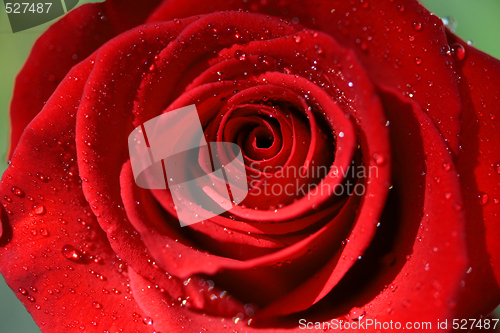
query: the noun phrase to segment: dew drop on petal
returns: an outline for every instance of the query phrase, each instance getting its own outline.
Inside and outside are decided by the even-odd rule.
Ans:
[[[17,196],[20,197],[24,197],[24,192],[19,188],[15,186],[11,188],[12,193]]]
[[[384,155],[380,154],[374,154],[373,157],[374,158],[377,165],[383,165],[385,163],[385,159]]]
[[[34,211],[37,215],[41,215],[45,214],[46,210],[45,206],[40,204],[35,206],[34,207]]]
[[[494,169],[499,175],[500,173],[500,161],[498,161],[494,163]]]
[[[61,251],[64,257],[70,260],[75,261],[77,262],[82,260],[83,258],[82,254],[73,246],[69,244],[68,244],[64,246],[63,247]]]
[[[465,47],[458,43],[455,43],[451,45],[451,51],[452,55],[457,61],[461,61],[465,58],[466,54],[466,52]]]
[[[443,17],[442,20],[443,24],[453,32],[457,27],[457,23],[455,19],[453,17],[449,16],[445,17]]]
[[[487,204],[489,200],[489,195],[483,192],[479,192],[478,198],[479,202],[480,205],[483,206]]]
[[[147,317],[143,318],[143,323],[146,325],[152,325],[153,323],[153,319],[150,317]]]
[[[414,21],[416,22],[413,22],[412,26],[414,30],[418,31],[422,30],[422,24],[418,21]]]
[[[357,307],[353,307],[349,312],[349,316],[352,320],[356,321],[362,319],[365,315],[365,310],[361,308]]]
[[[98,302],[93,302],[92,305],[95,309],[100,309],[102,308],[102,304]]]
[[[446,55],[451,56],[451,50],[450,45],[447,44],[445,45],[441,48],[441,52]]]
[[[247,59],[247,57],[244,51],[240,50],[236,50],[234,53],[234,58],[240,61],[246,61]]]

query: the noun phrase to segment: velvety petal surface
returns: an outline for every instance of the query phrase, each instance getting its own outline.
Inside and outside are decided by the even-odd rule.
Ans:
[[[43,332],[63,331],[68,332],[101,332],[108,329],[117,331],[125,329],[129,332],[152,332],[151,327],[146,327],[143,322],[144,314],[138,307],[128,286],[127,264],[120,259],[111,248],[106,235],[99,226],[83,194],[76,160],[75,137],[76,114],[84,85],[93,67],[93,56],[71,70],[40,113],[26,129],[9,167],[3,176],[0,188],[3,203],[2,220],[3,233],[0,239],[0,270],[8,285],[14,290]]]

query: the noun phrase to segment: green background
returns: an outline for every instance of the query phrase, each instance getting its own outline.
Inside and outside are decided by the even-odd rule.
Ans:
[[[455,32],[465,40],[474,40],[474,46],[500,59],[500,41],[497,36],[500,31],[500,0],[421,0],[424,5],[440,17],[451,16],[455,18],[457,25]],[[23,64],[35,40],[50,24],[46,24],[24,31],[13,34],[9,25],[4,8],[1,5],[0,10],[0,175],[7,166],[4,158],[7,148],[9,126],[8,119],[8,109],[13,87],[15,76]],[[0,275],[0,333],[25,333],[40,332],[35,324],[15,295],[6,285]],[[87,0],[79,3],[95,2]],[[500,307],[496,314],[500,316]]]

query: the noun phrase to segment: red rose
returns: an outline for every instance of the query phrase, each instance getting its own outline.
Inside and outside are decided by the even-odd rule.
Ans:
[[[2,197],[0,271],[44,332],[122,332],[221,331],[225,328],[251,332],[292,332],[307,328],[364,328],[373,331],[429,321],[434,328],[446,320],[450,331],[454,319],[482,318],[500,304],[499,226],[497,222],[500,168],[498,117],[500,62],[467,45],[443,27],[441,20],[414,1],[223,1],[109,2],[82,6],[52,26],[38,41],[17,81],[12,107],[12,163],[3,176],[0,190]],[[181,229],[170,191],[142,189],[135,184],[127,143],[128,135],[138,126],[160,114],[192,104],[196,105],[207,140],[236,142],[243,153],[250,191],[241,205],[208,220]],[[276,172],[291,169],[304,173],[281,176]]]

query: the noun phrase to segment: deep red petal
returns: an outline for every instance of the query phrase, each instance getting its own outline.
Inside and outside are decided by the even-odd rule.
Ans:
[[[11,108],[11,139],[10,158],[26,126],[42,109],[44,104],[53,93],[56,88],[72,67],[82,61],[104,43],[116,34],[116,31],[106,16],[106,11],[103,4],[87,4],[74,10],[50,27],[36,42],[25,65],[17,77]]]
[[[71,68],[87,57],[114,36],[143,22],[152,10],[159,4],[160,0],[153,0],[139,3],[135,1],[113,1],[103,3],[87,4],[73,10],[51,26],[37,41],[33,47],[25,65],[17,77],[11,108],[11,127],[12,125],[10,158],[26,126],[41,110],[48,99]]]
[[[238,330],[242,329],[246,332],[252,333],[263,332],[283,333],[288,332],[296,332],[296,328],[284,329],[286,328],[256,329],[247,326],[248,321],[243,322],[236,320],[236,324],[228,318],[213,317],[208,315],[190,311],[178,305],[167,295],[154,288],[151,283],[129,268],[130,284],[134,296],[144,312],[152,319],[151,323],[157,331],[177,333],[187,332],[208,331],[219,332],[228,329]]]
[[[459,312],[461,316],[472,313],[476,317],[487,314],[493,310],[500,302],[500,225],[499,221],[500,209],[500,81],[500,61],[481,52],[449,33],[449,41],[456,54],[454,56],[460,77],[460,86],[464,109],[461,120],[464,125],[461,137],[461,150],[457,163],[464,195],[467,221],[467,246],[471,270],[465,280],[464,293],[459,303]],[[456,53],[464,51],[463,55]]]
[[[400,321],[433,321],[456,318],[456,306],[460,295],[461,283],[467,269],[467,254],[465,244],[465,216],[459,178],[453,162],[453,157],[443,137],[429,116],[414,102],[401,96],[393,90],[387,90],[380,93],[384,103],[384,108],[391,123],[391,145],[394,149],[393,160],[393,171],[394,193],[390,196],[382,224],[387,223],[390,230],[385,229],[387,234],[395,234],[391,250],[385,258],[384,276],[395,275],[389,286],[365,306],[367,317],[372,310],[380,321],[396,318]],[[373,247],[387,248],[387,244],[383,241],[373,243]]]
[[[235,10],[239,9],[268,14],[286,18],[291,21],[295,18],[300,24],[329,34],[341,44],[353,50],[360,59],[375,84],[389,86],[412,98],[425,108],[440,130],[454,152],[458,152],[460,124],[459,117],[462,108],[457,85],[449,82],[457,82],[457,76],[451,60],[447,53],[447,40],[441,19],[429,12],[415,0],[393,1],[376,0],[366,1],[354,4],[350,1],[338,0],[320,1],[291,1],[271,0],[227,1],[223,0],[209,1],[190,0],[181,2],[167,1],[161,4],[149,17],[149,21],[167,20],[209,13],[215,10]]]
[[[151,328],[144,325],[142,312],[129,292],[126,264],[116,256],[83,195],[76,160],[75,139],[76,113],[84,85],[93,67],[93,63],[88,60],[73,68],[49,100],[42,111],[29,125],[23,135],[9,167],[3,176],[0,191],[5,201],[5,214],[2,210],[2,225],[4,232],[0,240],[0,270],[7,282],[44,332],[100,332],[104,330],[152,332]]]

